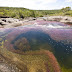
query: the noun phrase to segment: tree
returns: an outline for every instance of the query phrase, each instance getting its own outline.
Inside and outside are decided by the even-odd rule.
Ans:
[[[71,9],[71,7],[66,7],[65,9],[66,11],[70,11]]]
[[[66,12],[71,10],[71,7],[65,7],[67,8],[62,8],[61,10],[62,12]]]

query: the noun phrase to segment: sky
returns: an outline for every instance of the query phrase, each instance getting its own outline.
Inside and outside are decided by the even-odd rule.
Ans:
[[[56,9],[60,9],[64,7],[67,7],[68,6],[72,8],[72,0],[0,0],[0,7],[21,7],[30,9],[35,10],[49,10]]]

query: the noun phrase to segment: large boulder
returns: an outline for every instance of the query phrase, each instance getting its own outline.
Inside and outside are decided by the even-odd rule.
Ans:
[[[62,16],[49,16],[47,19],[47,21],[55,21],[59,22],[62,18]]]
[[[68,24],[72,24],[72,17],[64,16],[48,16],[47,19],[47,21],[55,21],[64,23]]]
[[[19,20],[20,19],[8,18],[2,18],[2,21],[10,23],[18,22]]]
[[[17,27],[22,25],[22,21],[18,20],[20,19],[8,18],[1,18],[0,21],[0,26],[1,24],[0,28],[5,27],[3,28],[8,28]]]
[[[72,24],[72,17],[63,17],[61,21],[60,19],[60,22],[70,24]]]
[[[4,28],[11,28],[15,27],[22,26],[22,22],[16,22],[14,23],[9,23],[8,25],[4,25]]]
[[[47,21],[47,17],[38,17],[37,20],[42,20]]]

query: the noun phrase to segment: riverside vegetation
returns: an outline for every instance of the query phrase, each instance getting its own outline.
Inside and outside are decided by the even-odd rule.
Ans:
[[[6,7],[0,7],[0,17],[6,17],[17,18],[21,18],[34,17],[42,17],[47,15],[50,16],[55,16],[59,15],[63,16],[67,15],[68,16],[72,16],[72,11],[70,7],[63,8],[59,10],[31,10],[24,8],[20,8]]]

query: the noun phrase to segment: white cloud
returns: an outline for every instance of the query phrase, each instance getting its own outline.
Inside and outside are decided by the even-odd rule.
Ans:
[[[53,3],[57,1],[58,0],[39,0],[42,1],[44,3]]]
[[[67,0],[64,2],[72,2],[72,0]]]
[[[0,6],[4,6],[15,7],[23,7],[31,9],[46,9],[47,5],[46,7],[45,4],[54,3],[58,0],[0,0]]]

